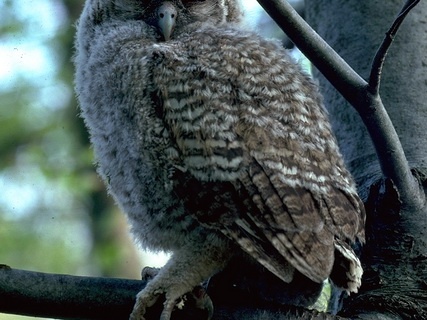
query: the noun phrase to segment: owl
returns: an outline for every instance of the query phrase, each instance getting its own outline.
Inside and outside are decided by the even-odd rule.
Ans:
[[[264,39],[241,24],[242,10],[236,0],[86,0],[77,28],[75,61],[76,69],[75,85],[82,115],[91,137],[99,172],[119,206],[126,213],[132,233],[139,244],[152,250],[170,252],[172,257],[137,296],[131,319],[144,319],[145,311],[163,295],[165,299],[161,320],[168,320],[179,298],[213,275],[224,269],[234,257],[242,255],[269,271],[279,282],[290,283],[298,276],[320,284],[327,278],[348,292],[356,292],[361,283],[362,267],[351,246],[355,242],[363,242],[365,214],[353,181],[342,160],[317,87],[277,42]]]

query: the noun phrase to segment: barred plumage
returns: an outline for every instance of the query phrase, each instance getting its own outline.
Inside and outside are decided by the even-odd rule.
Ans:
[[[364,210],[351,177],[345,167],[335,141],[317,88],[278,44],[241,29],[238,24],[240,10],[236,1],[230,0],[185,1],[87,0],[78,27],[76,65],[76,87],[84,119],[90,132],[101,175],[120,206],[127,213],[133,234],[142,245],[155,250],[165,250],[174,253],[169,262],[138,296],[132,319],[143,319],[144,311],[164,292],[167,300],[161,319],[169,319],[176,299],[223,268],[241,249],[285,282],[290,282],[297,271],[318,284],[329,277],[347,291],[358,291],[362,271],[358,260],[349,244],[364,238]]]

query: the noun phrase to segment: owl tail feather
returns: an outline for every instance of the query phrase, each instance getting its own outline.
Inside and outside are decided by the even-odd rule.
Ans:
[[[331,273],[330,278],[335,285],[343,289],[349,293],[357,293],[360,286],[363,273],[363,270],[359,259],[356,255],[352,248],[346,243],[338,239],[335,239],[335,260],[333,268]]]

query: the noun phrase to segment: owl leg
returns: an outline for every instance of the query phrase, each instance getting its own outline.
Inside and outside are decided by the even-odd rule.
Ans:
[[[200,283],[207,279],[222,269],[230,259],[230,253],[229,248],[214,248],[210,247],[198,248],[198,250],[183,250],[175,253],[164,267],[158,271],[157,275],[150,281],[142,291],[137,294],[134,308],[130,316],[130,320],[144,320],[144,316],[146,309],[154,305],[161,295],[165,294],[165,300],[160,320],[169,320],[174,309],[181,297],[186,294],[191,292],[194,297],[198,298],[196,291],[192,292],[195,287],[200,286]],[[211,315],[213,309],[211,304],[206,302],[205,307]],[[202,301],[210,301],[204,295]],[[180,300],[185,303],[185,299]]]

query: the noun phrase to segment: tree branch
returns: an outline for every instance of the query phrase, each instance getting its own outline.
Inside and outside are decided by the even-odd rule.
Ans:
[[[132,310],[135,296],[145,284],[141,281],[118,279],[83,277],[64,275],[56,275],[12,269],[4,266],[0,270],[0,312],[61,319],[126,319]]]
[[[288,2],[283,0],[257,0],[260,4],[304,54],[340,93],[358,112],[368,131],[374,144],[381,168],[384,176],[391,179],[396,186],[403,206],[409,208],[419,208],[425,204],[425,196],[420,185],[412,174],[402,146],[398,136],[383,104],[378,91],[382,67],[387,50],[391,43],[387,44],[389,37],[387,37],[379,50],[372,69],[370,83],[368,83],[349,66],[296,12]],[[420,0],[409,0],[404,7],[391,28],[390,35],[394,36],[403,20],[412,8],[417,4]]]
[[[295,44],[318,69],[353,106],[359,99],[359,97],[364,91],[368,83],[361,77],[320,37],[293,8],[287,1],[281,0],[257,0],[264,9]]]
[[[369,90],[372,94],[377,95],[379,94],[379,90],[381,78],[381,75],[386,56],[390,47],[401,24],[404,20],[408,13],[418,4],[420,0],[408,0],[401,10],[394,22],[386,34],[386,36],[376,54],[372,66],[369,81]]]
[[[371,70],[369,82],[365,95],[367,104],[364,105],[365,100],[361,100],[362,105],[356,108],[361,116],[369,132],[372,139],[378,155],[383,174],[392,180],[396,187],[403,207],[408,208],[420,208],[425,205],[425,194],[419,181],[413,176],[397,133],[381,100],[379,90],[380,86],[382,69],[384,64],[387,53],[401,24],[411,9],[415,7],[419,0],[408,0],[403,7],[387,33],[374,58]]]
[[[87,277],[43,273],[12,269],[4,265],[0,265],[0,312],[7,313],[51,318],[60,319],[101,319],[105,320],[112,319],[116,320],[127,319],[133,307],[136,294],[146,285],[145,281],[128,280],[124,279]],[[342,318],[327,314],[296,307],[290,307],[264,302],[256,303],[252,301],[246,305],[239,303],[234,303],[237,297],[229,297],[228,302],[215,305],[215,314],[213,320],[222,320],[243,319],[247,320],[264,319],[274,320],[299,319],[342,319]],[[183,310],[174,311],[172,320],[204,319],[203,312],[192,303],[190,298],[185,302]],[[147,310],[146,320],[158,320],[163,306],[160,298],[157,304]],[[226,292],[221,294],[227,296]]]

